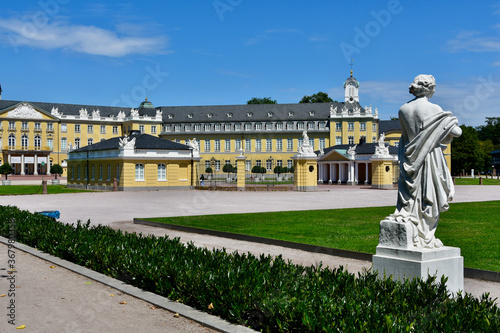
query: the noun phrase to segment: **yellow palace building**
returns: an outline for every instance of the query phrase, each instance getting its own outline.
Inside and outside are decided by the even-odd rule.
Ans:
[[[52,164],[61,164],[67,173],[68,151],[80,148],[113,138],[121,137],[135,131],[184,144],[196,140],[200,155],[200,173],[204,173],[207,167],[212,167],[216,171],[222,170],[224,164],[236,164],[235,159],[242,151],[246,157],[245,169],[249,171],[255,165],[263,166],[270,172],[277,166],[292,167],[293,157],[304,143],[302,133],[307,130],[309,143],[317,152],[338,145],[352,145],[362,143],[376,143],[382,130],[387,131],[386,142],[395,145],[400,134],[399,121],[380,121],[377,108],[361,105],[359,101],[359,83],[351,73],[344,83],[345,96],[343,102],[322,103],[270,104],[206,106],[166,106],[156,107],[147,99],[137,108],[132,108],[21,101],[1,100],[1,88],[0,93],[0,163],[9,162],[14,168],[16,174],[47,174]]]

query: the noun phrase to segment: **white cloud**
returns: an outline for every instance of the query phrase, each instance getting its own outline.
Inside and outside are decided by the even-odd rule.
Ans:
[[[14,18],[9,19],[0,19],[0,41],[11,43],[13,47],[27,46],[36,48],[47,49],[59,49],[70,50],[75,52],[112,57],[121,57],[133,54],[138,54],[165,53],[168,40],[165,36],[148,37],[144,37],[125,35],[119,35],[113,31],[100,28],[95,26],[73,25],[62,21],[36,25],[32,22],[28,22]]]
[[[449,51],[454,52],[466,51],[473,52],[500,52],[500,38],[496,36],[482,36],[482,34],[478,32],[462,31],[453,39],[448,41],[447,44]]]

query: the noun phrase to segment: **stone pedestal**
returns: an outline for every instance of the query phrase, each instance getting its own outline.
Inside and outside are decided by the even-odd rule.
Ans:
[[[245,178],[246,174],[245,167],[245,162],[247,158],[246,156],[240,155],[235,158],[237,162],[237,190],[240,191],[245,191]]]
[[[374,155],[371,160],[372,162],[372,188],[383,189],[389,189],[393,188],[393,165],[394,161],[391,156],[376,156]]]
[[[460,248],[450,247],[445,247],[430,249],[420,248],[414,247],[412,243],[413,231],[411,225],[389,220],[385,220],[380,223],[380,233],[379,244],[376,249],[376,254],[372,259],[373,266],[372,270],[378,272],[380,278],[392,275],[394,279],[412,278],[417,277],[426,280],[429,275],[437,277],[438,283],[443,275],[448,277],[447,286],[448,291],[455,293],[464,289],[464,275],[463,258],[460,254]]]
[[[317,157],[314,153],[310,154],[300,154],[300,153],[291,158],[295,160],[294,175],[294,180],[297,191],[317,191]]]
[[[453,247],[445,247],[434,249],[424,249],[416,248],[409,250],[381,246],[379,245],[376,250],[376,255],[373,256],[373,272],[377,271],[380,277],[388,276],[392,275],[394,279],[412,278],[417,277],[426,280],[429,276],[437,276],[438,283],[443,275],[448,278],[446,285],[449,292],[456,293],[464,290],[464,275],[463,258],[460,254],[460,249]]]

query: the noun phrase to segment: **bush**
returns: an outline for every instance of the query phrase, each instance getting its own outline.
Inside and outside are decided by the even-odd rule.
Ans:
[[[62,166],[58,164],[55,164],[51,166],[50,171],[51,174],[55,174],[55,178],[57,179],[57,175],[61,175],[63,174],[63,170]]]
[[[74,226],[60,223],[38,214],[34,214],[11,207],[0,207],[0,234],[8,238],[14,225],[16,233],[16,240],[20,242],[147,290],[194,307],[232,322],[268,332],[355,332],[359,331],[422,332],[500,332],[500,310],[486,293],[480,300],[466,294],[450,298],[444,285],[445,280],[437,281],[430,276],[427,282],[417,279],[401,283],[386,279],[377,279],[376,275],[368,272],[356,276],[345,271],[342,267],[335,269],[324,268],[320,265],[307,267],[295,265],[279,256],[228,253],[224,250],[211,250],[196,247],[191,243],[183,245],[178,238],[172,239],[150,235],[124,233],[105,226],[91,226],[89,222]]]
[[[281,166],[276,166],[273,171],[274,171],[275,174],[278,174],[278,176],[283,173],[285,173],[284,168]]]
[[[0,166],[0,174],[6,175],[5,176],[6,181],[8,177],[8,174],[12,174],[14,171],[14,170],[11,165],[7,162],[4,163],[4,164]]]
[[[214,173],[213,172],[213,171],[211,167],[207,167],[205,171],[205,173],[210,174]]]
[[[229,173],[234,172],[234,167],[230,164],[225,164],[223,167],[223,172]]]

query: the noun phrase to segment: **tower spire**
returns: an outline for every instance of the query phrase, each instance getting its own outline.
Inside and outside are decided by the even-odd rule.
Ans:
[[[354,60],[352,58],[351,60],[350,66],[351,68],[350,73],[350,77],[353,77],[353,69],[352,68]]]

